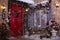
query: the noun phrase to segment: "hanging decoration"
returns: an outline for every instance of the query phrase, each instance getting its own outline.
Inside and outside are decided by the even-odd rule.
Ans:
[[[4,8],[2,11],[2,19],[5,20],[6,16],[6,12]]]

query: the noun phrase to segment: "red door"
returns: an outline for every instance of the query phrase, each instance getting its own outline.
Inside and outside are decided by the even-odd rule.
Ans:
[[[23,34],[23,30],[22,17],[23,11],[22,7],[19,7],[15,5],[12,5],[11,8],[11,16],[10,21],[11,19],[10,23],[11,27],[11,35],[15,36],[22,35]]]

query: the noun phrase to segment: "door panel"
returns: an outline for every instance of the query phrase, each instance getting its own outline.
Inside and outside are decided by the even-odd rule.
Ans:
[[[23,29],[22,18],[23,14],[22,16],[23,12],[23,11],[22,7],[19,7],[15,5],[12,5],[11,8],[11,16],[10,20],[11,30],[11,34],[14,36],[22,35],[23,33]]]

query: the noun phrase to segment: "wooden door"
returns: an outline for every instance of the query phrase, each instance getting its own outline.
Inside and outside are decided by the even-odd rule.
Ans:
[[[11,8],[11,15],[10,22],[11,30],[11,34],[14,36],[22,35],[23,33],[23,26],[22,21],[23,17],[22,19],[23,13],[23,8],[21,7],[15,6],[17,5],[12,5]]]

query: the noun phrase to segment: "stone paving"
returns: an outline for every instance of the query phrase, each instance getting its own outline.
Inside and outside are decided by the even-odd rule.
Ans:
[[[37,38],[32,39],[28,38],[21,38],[9,39],[12,40],[60,40],[60,37],[56,38],[52,38],[54,37],[50,38],[41,38],[43,39]]]
[[[19,38],[21,37],[17,38],[11,37],[10,40],[60,40],[60,37],[56,37],[46,38],[39,39],[41,38],[37,37],[33,38],[35,37],[29,37],[25,36],[27,37],[23,37]]]

